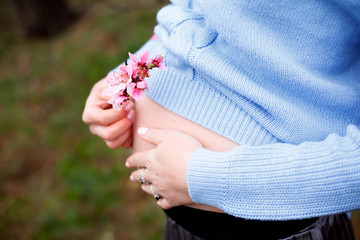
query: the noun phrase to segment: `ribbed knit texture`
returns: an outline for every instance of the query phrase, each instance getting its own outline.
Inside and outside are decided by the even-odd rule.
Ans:
[[[306,218],[348,211],[360,208],[360,131],[354,126],[349,126],[347,134],[344,138],[334,134],[322,142],[307,142],[297,146],[286,144],[272,144],[261,146],[241,146],[234,150],[226,153],[215,152],[205,149],[200,149],[194,152],[188,167],[188,184],[191,197],[197,202],[215,206],[233,215],[245,218],[254,219],[280,220]]]
[[[237,149],[226,153],[217,153],[202,149],[193,154],[188,167],[188,185],[192,199],[196,202],[216,206],[235,216],[257,219],[282,219],[301,218],[347,211],[360,207],[360,168],[359,135],[360,115],[360,4],[354,1],[326,0],[279,1],[252,0],[248,1],[223,0],[219,1],[191,0],[186,1],[174,0],[172,4],[159,11],[157,18],[159,23],[154,29],[159,40],[150,42],[143,47],[153,55],[160,53],[165,55],[168,71],[154,71],[149,82],[148,96],[166,108],[242,145]]]

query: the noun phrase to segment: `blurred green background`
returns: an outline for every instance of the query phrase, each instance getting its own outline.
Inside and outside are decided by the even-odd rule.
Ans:
[[[122,1],[92,1],[80,0],[68,1],[71,8],[83,14],[67,28],[50,38],[32,36],[27,38],[14,4],[11,0],[0,3],[0,140],[0,239],[18,240],[27,239],[100,239],[104,240],[121,239],[161,239],[164,217],[153,198],[141,191],[138,184],[128,180],[130,171],[124,167],[124,161],[130,152],[121,149],[111,150],[97,137],[90,134],[88,128],[81,120],[81,116],[86,98],[93,84],[126,59],[128,51],[134,52],[148,39],[152,36],[156,20],[155,15],[163,3],[149,0],[141,1],[130,0]]]
[[[151,196],[145,194],[140,190],[139,185],[128,180],[129,172],[124,166],[124,161],[129,154],[125,149],[111,150],[97,137],[91,136],[87,126],[80,120],[86,98],[93,84],[105,75],[110,70],[127,58],[127,51],[134,52],[147,40],[152,36],[156,20],[156,12],[166,3],[158,0],[110,0],[106,1],[86,0],[68,0],[70,10],[76,13],[70,23],[54,25],[59,31],[43,33],[26,31],[22,16],[12,0],[3,0],[0,4],[0,206],[0,239],[8,240],[47,239],[98,239],[103,240],[126,239],[161,239],[162,231],[165,220],[162,213]],[[360,240],[360,213],[353,214],[354,227]]]

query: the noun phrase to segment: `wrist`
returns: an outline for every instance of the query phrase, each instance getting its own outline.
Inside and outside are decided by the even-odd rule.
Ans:
[[[224,202],[226,191],[226,181],[225,183],[226,176],[227,162],[221,156],[224,152],[217,152],[213,151],[203,148],[197,148],[192,154],[189,161],[187,171],[187,185],[190,197],[195,203],[200,204],[204,204],[216,207],[222,209],[222,203]]]

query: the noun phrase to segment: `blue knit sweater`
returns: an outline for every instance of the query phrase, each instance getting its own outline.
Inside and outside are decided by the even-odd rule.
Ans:
[[[199,149],[192,154],[188,168],[188,186],[191,197],[195,202],[215,206],[233,215],[250,219],[279,220],[305,218],[360,209],[360,4],[354,1],[316,0],[282,1],[253,0],[249,1],[241,0],[172,0],[173,4],[165,7],[158,14],[158,24],[154,29],[159,40],[147,42],[144,47],[153,55],[160,53],[165,55],[168,68],[166,72],[154,70],[150,79],[148,96],[171,111],[203,126],[239,144],[238,148],[229,152],[215,152],[205,149]]]

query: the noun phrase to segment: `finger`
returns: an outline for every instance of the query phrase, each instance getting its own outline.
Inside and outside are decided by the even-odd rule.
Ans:
[[[104,96],[100,93],[106,88],[107,84],[105,78],[103,78],[94,85],[86,101],[84,111],[82,117],[82,119],[85,123],[90,124],[94,122],[93,120],[97,118],[95,117],[94,119],[94,116],[98,116],[102,109],[107,109],[112,106],[106,102],[110,99],[104,98]],[[93,113],[93,111],[97,111],[97,113]]]
[[[106,145],[111,149],[115,149],[119,147],[124,147],[125,145],[125,144],[131,136],[132,134],[132,128],[127,129],[122,135],[115,139],[110,141],[108,140],[105,141]]]
[[[124,118],[108,126],[96,125],[90,125],[90,132],[95,135],[96,135],[105,140],[110,141],[117,139],[129,129],[131,128],[132,122],[130,119]]]
[[[137,167],[140,168],[147,168],[149,162],[150,156],[152,150],[148,150],[150,151],[144,151],[135,153],[130,156],[126,161],[125,165],[129,168]]]
[[[175,133],[173,131],[158,129],[142,127],[140,127],[137,132],[141,138],[147,142],[157,145],[164,141],[167,138],[171,136],[171,135]]]
[[[93,124],[107,126],[112,124],[117,121],[126,117],[129,113],[126,109],[121,109],[123,110],[118,111],[112,108],[106,109],[104,109],[100,107],[93,107],[93,109],[92,110],[84,111],[83,120],[85,123],[89,124]],[[134,115],[128,115],[131,117]]]
[[[111,99],[111,96],[104,95],[103,92],[108,86],[106,79],[107,78],[103,78],[103,79],[99,81],[96,85],[94,85],[93,91],[97,93],[96,94],[98,98],[106,101]]]
[[[151,191],[151,185],[150,184],[148,185],[142,184],[144,185],[141,185],[142,190],[147,193],[151,195],[153,195],[153,193]]]
[[[167,210],[165,209],[169,209],[175,206],[171,204],[170,204],[166,198],[160,198],[157,202],[157,203],[161,208]]]
[[[142,190],[149,194],[153,195],[154,199],[155,198],[155,194],[161,197],[159,198],[162,198],[162,196],[160,192],[157,188],[156,185],[152,184],[144,185],[145,184],[141,185]]]
[[[133,143],[133,138],[131,133],[129,137],[124,144],[121,146],[124,148],[131,148]]]
[[[118,111],[112,108],[109,108],[110,105],[105,102],[104,102],[94,106],[94,104],[93,104],[89,106],[85,107],[85,109],[82,116],[82,120],[87,124],[91,124],[104,125],[104,126],[109,125],[118,120],[123,118],[128,115],[128,111],[125,109]]]
[[[140,182],[141,175],[142,175],[144,179],[149,183],[143,185],[147,185],[151,183],[151,174],[149,172],[146,168],[140,168],[140,169],[133,171],[130,176],[130,180],[134,182]]]

